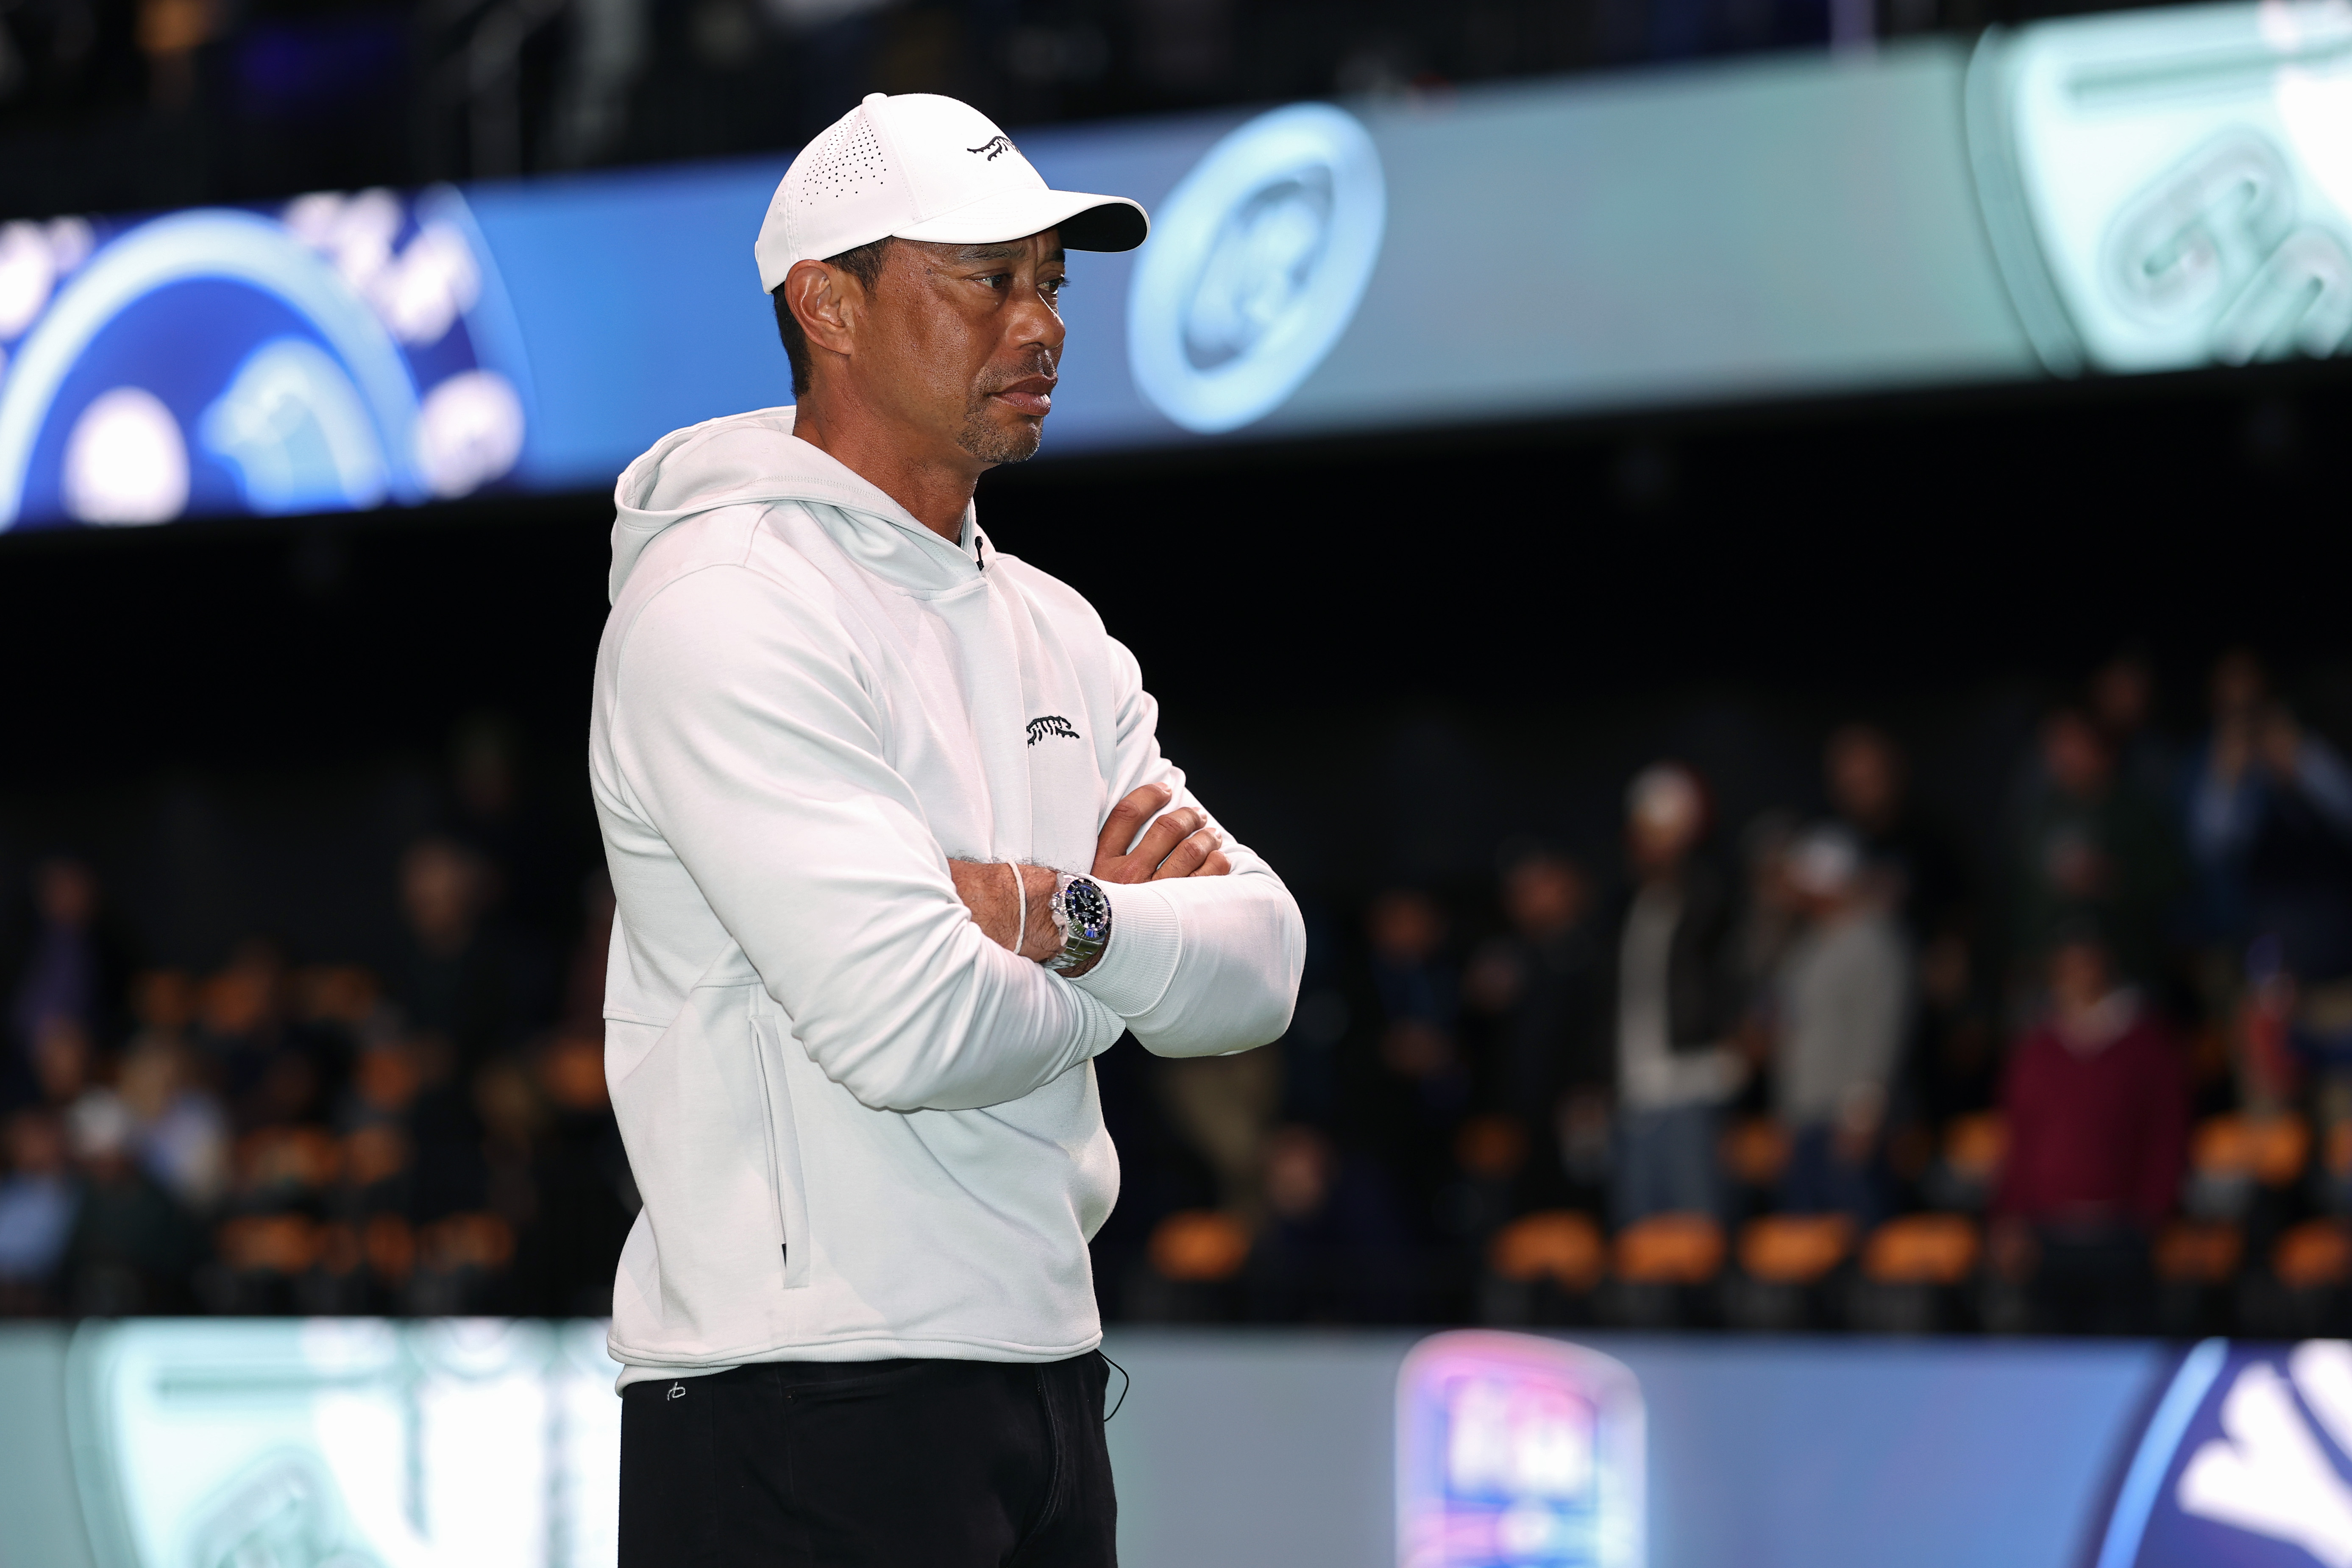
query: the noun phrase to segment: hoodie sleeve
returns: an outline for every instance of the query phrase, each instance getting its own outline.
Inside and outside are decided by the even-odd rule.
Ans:
[[[630,807],[667,841],[823,1071],[874,1110],[973,1109],[1019,1099],[1116,1042],[1122,1025],[1108,1006],[986,937],[961,901],[912,790],[883,757],[881,712],[854,647],[799,591],[740,566],[712,566],[680,576],[645,605],[618,650],[611,727],[614,763]]]
[[[1261,857],[1231,839],[1223,846],[1232,873],[1105,887],[1113,908],[1112,942],[1097,966],[1075,983],[1118,1014],[1147,1049],[1167,1058],[1234,1054],[1276,1040],[1288,1027],[1301,978],[1306,941],[1301,915],[1286,886]],[[1142,688],[1139,666],[1129,651],[1113,640],[1110,646],[1118,688],[1116,757],[1105,811],[1146,783],[1165,782],[1176,787],[1171,805],[1205,808],[1185,785],[1184,774],[1161,754],[1156,738],[1157,702]]]

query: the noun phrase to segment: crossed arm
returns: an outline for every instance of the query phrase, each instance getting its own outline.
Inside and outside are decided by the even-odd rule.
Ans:
[[[1232,870],[1219,835],[1198,807],[1182,806],[1160,816],[1138,840],[1138,828],[1166,807],[1176,793],[1170,784],[1156,782],[1129,792],[1110,813],[1100,833],[1090,874],[1099,882],[1134,883],[1194,876],[1221,876]],[[1056,885],[1054,868],[1020,866],[1022,896],[1027,903],[1025,920],[1014,902],[1013,873],[1005,864],[949,859],[955,889],[986,936],[1009,950],[1021,932],[1020,956],[1038,963],[1054,955],[1062,945],[1046,905]]]

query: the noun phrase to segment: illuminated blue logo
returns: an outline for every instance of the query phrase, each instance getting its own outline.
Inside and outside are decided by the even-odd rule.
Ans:
[[[2187,1354],[2146,1426],[2116,1499],[2095,1563],[2096,1568],[2197,1568],[2224,1563],[2249,1568],[2293,1568],[2352,1563],[2352,1345],[2340,1341],[2239,1347],[2213,1339]]]
[[[1398,1542],[1400,1568],[1642,1568],[1645,1552],[1645,1410],[1637,1381],[1622,1363],[1586,1348],[1528,1335],[1474,1331],[1437,1334],[1415,1346],[1400,1372],[1398,1393]]]
[[[520,460],[529,392],[509,308],[462,197],[444,188],[407,200],[384,191],[304,195],[277,213],[199,209],[130,225],[0,226],[0,527],[153,524],[205,513],[309,514],[463,495],[504,479]]]
[[[1249,121],[1218,142],[1163,202],[1136,269],[1128,304],[1130,371],[1142,395],[1177,425],[1211,435],[1247,426],[1282,405],[1326,356],[1353,317],[1378,259],[1386,217],[1385,184],[1377,152],[1362,123],[1337,108],[1309,103],[1281,109]]]

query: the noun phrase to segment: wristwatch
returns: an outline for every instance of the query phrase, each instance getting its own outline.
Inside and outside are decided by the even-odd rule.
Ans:
[[[1111,934],[1112,906],[1100,887],[1089,877],[1057,872],[1055,890],[1049,901],[1049,910],[1063,942],[1059,952],[1043,961],[1044,968],[1063,975],[1087,967],[1106,949]]]

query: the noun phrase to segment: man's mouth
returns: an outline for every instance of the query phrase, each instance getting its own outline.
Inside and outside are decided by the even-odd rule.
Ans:
[[[1038,375],[1014,382],[996,390],[990,395],[1019,415],[1041,418],[1050,413],[1053,392],[1058,378],[1051,375]]]

